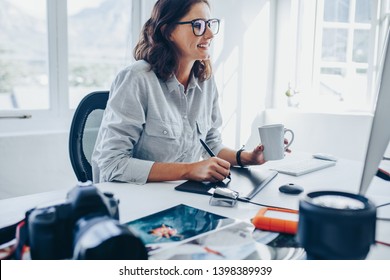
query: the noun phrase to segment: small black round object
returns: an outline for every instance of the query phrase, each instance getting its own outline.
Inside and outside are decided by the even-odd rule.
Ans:
[[[279,187],[279,191],[283,193],[294,195],[297,195],[304,191],[303,187],[300,186],[292,183],[288,183],[290,184],[286,184]]]

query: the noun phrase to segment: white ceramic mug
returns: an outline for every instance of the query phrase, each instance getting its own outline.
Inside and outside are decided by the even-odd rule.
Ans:
[[[284,124],[274,124],[270,125],[265,125],[258,128],[261,142],[264,147],[264,158],[266,161],[273,160],[279,160],[284,158],[284,153],[287,149],[293,142],[294,138],[294,132],[290,129],[284,128]],[[285,135],[289,131],[291,138],[286,146],[284,143]]]

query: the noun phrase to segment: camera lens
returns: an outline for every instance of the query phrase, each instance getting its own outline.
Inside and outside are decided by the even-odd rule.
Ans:
[[[363,209],[365,208],[365,204],[361,201],[354,198],[338,195],[325,195],[321,196],[313,197],[311,200],[312,203],[319,206],[337,209],[347,209],[354,210]]]
[[[371,245],[375,243],[376,209],[374,204],[366,198],[360,195],[342,192],[328,191],[320,191],[307,194],[306,198],[300,201],[299,208],[299,215],[298,232],[297,237],[299,242],[305,249],[309,259],[362,259],[366,258]]]
[[[73,259],[96,260],[124,260],[147,259],[148,257],[146,249],[142,241],[127,227],[119,224],[119,222],[106,216],[101,217],[83,218],[78,221],[75,228],[74,251]]]

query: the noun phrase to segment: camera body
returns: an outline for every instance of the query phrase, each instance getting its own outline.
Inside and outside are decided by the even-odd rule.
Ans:
[[[147,259],[147,253],[143,242],[127,227],[119,224],[119,200],[115,199],[112,193],[102,193],[90,182],[81,183],[68,192],[66,201],[64,203],[42,208],[36,208],[32,209],[26,213],[27,228],[31,255],[31,259],[143,259]]]

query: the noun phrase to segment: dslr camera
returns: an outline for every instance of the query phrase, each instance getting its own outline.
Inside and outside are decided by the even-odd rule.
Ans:
[[[36,208],[29,210],[26,214],[28,243],[30,247],[31,259],[43,259],[47,260],[56,259],[147,259],[147,251],[142,241],[127,227],[119,223],[119,200],[115,199],[113,194],[100,192],[90,181],[85,183],[81,183],[68,192],[66,200],[64,203],[43,208]]]

